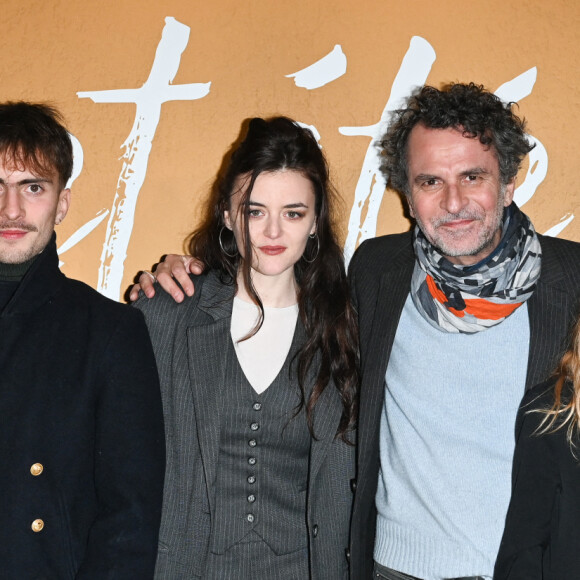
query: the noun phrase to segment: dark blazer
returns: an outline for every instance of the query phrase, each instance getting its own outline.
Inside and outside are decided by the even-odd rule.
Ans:
[[[203,574],[210,536],[212,515],[215,508],[214,493],[222,415],[220,401],[228,396],[223,361],[223,349],[230,337],[233,288],[221,283],[215,271],[195,278],[196,294],[179,305],[165,292],[157,292],[153,300],[140,299],[136,304],[144,312],[153,343],[160,375],[164,406],[168,456],[165,491],[156,578],[171,580],[197,578]],[[307,495],[307,510],[304,532],[308,537],[311,578],[315,580],[336,580],[347,577],[346,553],[352,497],[350,483],[354,473],[354,448],[335,438],[343,407],[338,392],[330,383],[315,406],[314,429],[318,439],[311,442]]]
[[[538,385],[526,393],[519,410],[516,426],[517,443],[514,458],[512,485],[512,496],[494,574],[495,580],[574,580],[580,577],[580,463],[578,457],[574,457],[566,437],[567,428],[541,435],[534,434],[545,415],[529,411],[535,409],[546,409],[552,407],[554,381]],[[571,389],[564,396],[569,397]]]
[[[353,294],[359,317],[362,378],[357,446],[357,480],[352,519],[350,556],[352,580],[371,579],[376,520],[375,496],[378,482],[380,417],[384,399],[384,382],[388,362],[398,324],[410,287],[415,258],[412,242],[412,232],[373,238],[360,245],[351,262],[349,272]],[[570,326],[575,317],[580,289],[580,243],[540,236],[543,254],[541,276],[533,296],[528,301],[530,324],[530,347],[526,388],[545,380],[553,370],[565,348]]]
[[[105,298],[81,282],[67,279],[58,268],[55,237],[39,256],[0,315],[0,578],[14,580],[147,579],[153,576],[161,509],[165,451],[160,394],[153,352],[141,313]]]

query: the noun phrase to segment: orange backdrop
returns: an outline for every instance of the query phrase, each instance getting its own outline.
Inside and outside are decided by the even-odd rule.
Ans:
[[[580,241],[579,192],[576,183],[576,139],[580,131],[577,103],[579,3],[562,0],[511,2],[503,0],[372,0],[296,0],[291,2],[170,0],[153,4],[132,0],[38,1],[3,0],[0,73],[3,100],[51,101],[63,111],[72,134],[78,139],[72,209],[57,232],[65,274],[81,279],[118,299],[139,269],[150,266],[165,252],[181,252],[184,238],[199,218],[200,208],[225,152],[237,136],[243,118],[284,113],[316,129],[344,202],[341,213],[344,239],[350,251],[362,237],[408,229],[398,197],[382,188],[373,142],[388,119],[388,112],[414,84],[474,81],[485,85],[507,99],[518,101],[520,113],[527,118],[529,134],[538,142],[532,166],[522,169],[518,199],[539,230]]]

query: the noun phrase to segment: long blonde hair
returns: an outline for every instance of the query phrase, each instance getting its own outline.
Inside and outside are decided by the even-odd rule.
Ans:
[[[574,326],[571,344],[559,363],[556,373],[556,380],[553,391],[553,405],[547,409],[540,409],[534,410],[545,414],[536,432],[542,434],[553,432],[566,428],[567,440],[574,454],[577,445],[575,441],[580,433],[580,318]],[[572,385],[570,398],[568,396],[568,385]],[[566,395],[562,396],[565,391]]]

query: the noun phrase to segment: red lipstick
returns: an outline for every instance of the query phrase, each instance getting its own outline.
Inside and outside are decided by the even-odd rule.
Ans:
[[[272,255],[272,256],[281,254],[282,253],[286,250],[286,247],[282,246],[262,246],[258,248],[264,253],[268,255]]]

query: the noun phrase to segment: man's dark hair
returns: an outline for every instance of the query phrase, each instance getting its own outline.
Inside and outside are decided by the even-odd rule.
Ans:
[[[500,177],[503,184],[507,184],[516,176],[522,161],[532,148],[525,135],[525,121],[517,116],[512,109],[513,103],[505,103],[482,86],[472,83],[446,85],[440,90],[430,86],[423,86],[408,99],[406,108],[393,112],[393,120],[381,142],[383,160],[381,168],[389,179],[392,187],[405,195],[409,194],[407,149],[409,136],[413,128],[419,124],[432,129],[455,128],[462,131],[465,137],[478,138],[483,145],[493,148],[498,158]]]
[[[24,102],[7,102],[0,104],[0,157],[3,161],[21,170],[27,168],[43,176],[56,171],[59,177],[60,187],[64,188],[72,173],[73,165],[73,150],[70,137],[64,125],[62,116],[55,108],[49,105]]]

